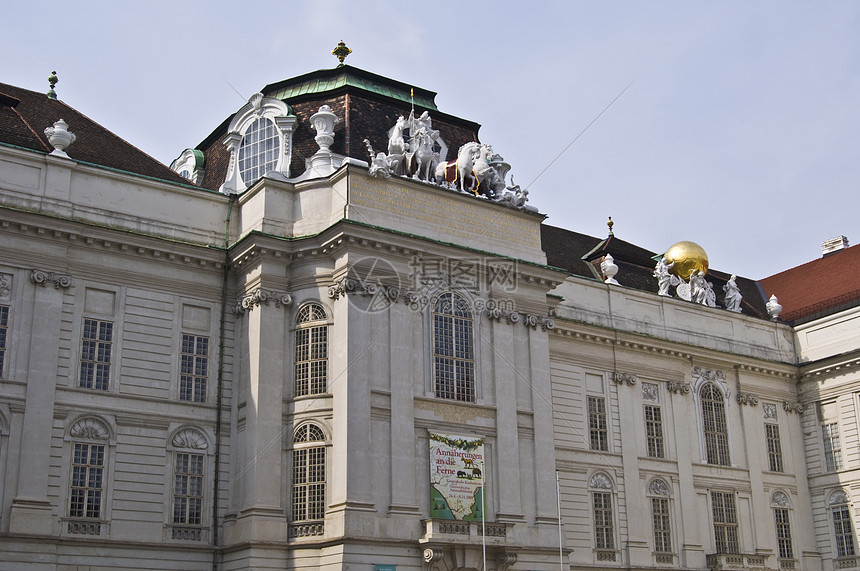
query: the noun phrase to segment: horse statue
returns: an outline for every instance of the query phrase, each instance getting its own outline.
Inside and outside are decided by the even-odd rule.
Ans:
[[[433,138],[426,130],[420,129],[411,137],[410,146],[414,149],[410,156],[410,171],[413,177],[420,180],[431,181],[431,175],[434,171],[439,161],[437,155],[433,150]]]
[[[498,174],[496,170],[489,162],[493,155],[493,151],[491,146],[486,144],[481,144],[479,151],[473,165],[472,172],[477,181],[475,192],[479,193],[491,198],[495,197],[498,186]],[[502,191],[504,188],[504,183],[502,182]]]
[[[461,192],[472,191],[475,187],[477,182],[472,173],[475,157],[479,153],[481,145],[476,142],[468,142],[459,149],[456,161],[440,162],[437,166],[435,172],[435,179],[437,184],[442,184],[446,183],[455,185],[459,184],[459,189]],[[467,176],[469,178],[468,187],[466,181]]]

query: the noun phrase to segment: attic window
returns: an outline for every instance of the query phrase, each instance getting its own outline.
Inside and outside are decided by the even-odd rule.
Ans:
[[[239,174],[247,187],[270,171],[276,168],[280,151],[280,141],[278,131],[274,122],[267,118],[263,117],[255,120],[246,130],[239,148]]]

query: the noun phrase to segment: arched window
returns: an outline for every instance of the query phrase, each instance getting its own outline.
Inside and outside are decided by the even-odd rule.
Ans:
[[[328,351],[326,314],[323,307],[316,303],[310,303],[301,307],[298,313],[295,335],[295,396],[299,396],[325,393],[327,389],[327,365]]]
[[[279,134],[274,122],[268,118],[262,117],[257,119],[246,129],[239,147],[238,159],[239,163],[239,174],[246,187],[250,185],[258,179],[277,166],[281,146]]]
[[[171,493],[172,515],[171,522],[174,527],[172,534],[173,539],[202,540],[200,527],[206,523],[205,492],[207,451],[209,447],[207,439],[201,431],[195,428],[185,427],[176,432],[170,442],[170,446],[174,451],[174,467]]]
[[[853,557],[856,553],[855,538],[851,518],[851,513],[848,496],[846,492],[842,490],[837,490],[831,494],[828,502],[832,518],[837,557]]]
[[[435,301],[433,311],[434,364],[435,395],[440,398],[469,402],[475,402],[475,370],[473,317],[468,302],[460,295],[449,292],[440,295]]]
[[[90,417],[85,417],[73,423],[68,433],[71,438],[71,451],[68,516],[66,532],[70,534],[102,535],[102,522],[106,519],[105,508],[105,500],[109,450],[112,433],[105,423],[98,419]]]
[[[317,424],[307,423],[298,427],[294,434],[292,456],[291,519],[292,523],[313,522],[321,522],[325,515],[326,460],[325,445],[325,434]],[[317,526],[306,527],[301,533],[290,535],[322,535],[322,523]]]
[[[791,504],[789,498],[784,492],[778,490],[772,494],[771,501],[771,505],[774,511],[775,526],[777,538],[778,554],[778,558],[791,560],[794,558],[793,553],[793,549],[790,518],[790,512]],[[781,564],[780,568],[785,568]]]
[[[731,464],[725,402],[723,394],[715,384],[707,383],[700,389],[700,398],[704,438],[707,463],[727,466]]]
[[[595,550],[604,550],[604,553],[598,553],[597,561],[615,561],[616,556],[614,552],[616,548],[614,538],[613,492],[614,486],[609,476],[599,471],[590,478],[589,483],[592,498],[593,516],[593,522],[595,533]]]
[[[652,481],[648,487],[648,494],[650,498],[651,505],[652,525],[654,537],[654,551],[658,553],[667,554],[672,552],[671,523],[669,500],[671,494],[669,486],[664,480],[657,478]],[[671,557],[667,559],[658,559],[657,563],[672,563],[673,559]]]

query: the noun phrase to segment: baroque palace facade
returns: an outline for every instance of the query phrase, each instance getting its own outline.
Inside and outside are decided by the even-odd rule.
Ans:
[[[185,150],[168,169],[55,97],[0,83],[0,505],[0,569],[349,569],[353,570],[752,569],[830,570],[860,568],[856,531],[860,520],[860,306],[860,255],[843,240],[821,259],[758,282],[707,269],[703,252],[688,243],[660,269],[661,256],[609,234],[605,240],[546,225],[524,190],[506,183],[509,166],[491,147],[477,143],[479,125],[438,111],[433,94],[344,64],[267,86],[195,148]],[[708,274],[679,271],[688,263]]]

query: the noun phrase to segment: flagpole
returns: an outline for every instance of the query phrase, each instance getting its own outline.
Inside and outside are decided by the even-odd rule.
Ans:
[[[563,548],[562,525],[561,509],[560,490],[560,483],[559,472],[557,469],[556,473],[557,495],[558,520],[559,542],[559,557],[560,571],[563,571]]]

